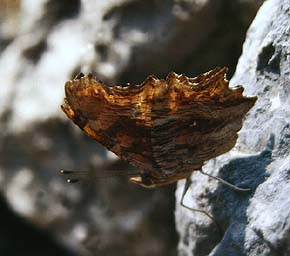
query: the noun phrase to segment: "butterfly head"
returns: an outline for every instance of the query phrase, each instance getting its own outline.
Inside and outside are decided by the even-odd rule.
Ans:
[[[162,177],[157,177],[153,176],[148,173],[142,173],[137,176],[133,176],[129,178],[129,182],[148,188],[153,188],[169,184],[176,182],[179,178],[180,179],[185,177],[171,177],[170,179]]]
[[[143,173],[137,176],[130,177],[129,180],[130,182],[135,184],[140,185],[144,187],[151,188],[156,187],[156,185],[154,181],[153,177],[151,177],[151,175],[147,173]]]

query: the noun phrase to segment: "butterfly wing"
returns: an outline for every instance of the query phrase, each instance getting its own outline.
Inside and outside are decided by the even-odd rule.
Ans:
[[[174,182],[182,178],[189,176],[192,171],[200,169],[204,162],[230,150],[235,144],[237,137],[237,132],[242,128],[242,119],[255,102],[256,98],[242,97],[243,88],[233,89],[229,88],[225,75],[227,68],[217,68],[194,78],[190,78],[172,73],[164,80],[153,77],[149,77],[140,85],[133,85],[125,87],[107,87],[91,76],[78,77],[66,83],[65,88],[66,97],[62,108],[68,117],[90,136],[123,159],[128,161],[140,170],[140,178],[130,181],[143,185],[151,183],[155,185],[162,185]],[[145,184],[144,176],[150,177],[150,182]]]
[[[168,85],[167,90],[160,98],[159,104],[154,104],[152,110],[152,117],[153,127],[151,135],[151,142],[153,150],[153,156],[158,167],[167,179],[176,180],[184,176],[188,173],[201,168],[204,162],[228,151],[235,145],[238,136],[237,133],[241,128],[243,118],[256,101],[256,97],[247,98],[242,96],[243,88],[233,89],[229,88],[229,83],[225,78],[226,68],[218,68],[194,78],[189,78],[172,73],[166,79]]]
[[[149,103],[153,95],[154,88],[150,86],[150,82],[153,78],[146,79],[146,83],[139,86],[121,87],[107,87],[91,76],[83,76],[67,82],[65,86],[65,100],[62,108],[66,115],[88,135],[103,145],[109,150],[113,152],[121,158],[128,161],[141,170],[150,170],[154,168],[150,143],[151,116],[150,118],[151,105]]]

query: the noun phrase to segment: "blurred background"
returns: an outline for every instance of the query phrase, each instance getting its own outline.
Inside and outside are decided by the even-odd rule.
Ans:
[[[0,255],[171,255],[175,255],[178,238],[174,224],[175,185],[151,190],[128,184],[126,176],[121,177],[117,174],[133,168],[84,135],[62,112],[60,108],[64,95],[64,83],[81,71],[85,73],[93,72],[108,85],[131,83],[140,83],[151,73],[163,79],[171,70],[192,77],[217,66],[229,66],[229,79],[234,72],[237,61],[242,51],[242,45],[248,28],[262,2],[255,0],[112,0],[103,1],[83,0],[0,0],[0,190]],[[59,173],[59,169],[94,171],[100,176],[108,170],[116,170],[116,177],[89,180],[69,185]]]

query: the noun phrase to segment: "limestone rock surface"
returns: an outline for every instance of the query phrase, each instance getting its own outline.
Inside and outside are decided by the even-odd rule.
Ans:
[[[203,170],[220,177],[238,186],[251,188],[251,193],[237,192],[198,173],[192,175],[192,182],[191,189],[187,196],[186,203],[193,208],[202,209],[210,212],[220,227],[220,231],[211,220],[202,214],[188,211],[177,204],[176,217],[176,223],[180,236],[179,247],[179,255],[195,255],[228,256],[247,255],[251,256],[262,255],[290,255],[290,184],[289,180],[290,170],[290,42],[290,2],[286,0],[269,0],[264,3],[250,27],[247,33],[242,55],[239,60],[235,74],[231,81],[233,85],[242,84],[245,88],[245,95],[258,95],[258,100],[246,118],[237,143],[233,150],[207,163]],[[183,185],[180,181],[176,195],[179,201]]]

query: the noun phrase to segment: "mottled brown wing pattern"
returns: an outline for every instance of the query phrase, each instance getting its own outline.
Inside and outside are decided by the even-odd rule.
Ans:
[[[228,81],[224,78],[228,68],[217,68],[194,78],[190,78],[173,73],[169,74],[166,79],[158,79],[152,76],[148,78],[140,85],[132,85],[125,87],[107,87],[91,76],[83,76],[67,82],[65,86],[66,99],[62,107],[67,116],[71,119],[90,136],[123,159],[128,161],[140,170],[140,176],[130,178],[131,182],[146,186],[157,186],[171,183],[189,176],[192,171],[200,169],[206,161],[230,150],[235,144],[237,137],[237,132],[242,128],[242,119],[256,101],[255,97],[248,98],[242,96],[243,88],[231,89],[228,85]]]
[[[149,85],[150,79],[146,80],[146,85],[125,87],[106,87],[100,82],[90,76],[85,76],[67,82],[65,86],[65,91],[66,95],[65,102],[62,106],[63,111],[83,130],[90,136],[123,159],[128,161],[141,170],[153,168],[153,162],[151,154],[150,137],[151,122],[150,117],[150,102],[153,96],[153,88]]]
[[[204,162],[228,151],[234,146],[237,138],[237,132],[242,128],[242,120],[244,116],[253,105],[256,99],[254,98],[247,98],[242,96],[243,88],[231,89],[228,86],[228,82],[225,78],[226,68],[222,69],[216,69],[201,76],[195,79],[190,79],[184,76],[179,76],[173,73],[167,76],[168,90],[162,104],[153,104],[151,116],[152,116],[153,126],[151,137],[154,158],[165,179],[171,180],[177,177],[183,177],[195,170],[200,170]]]

